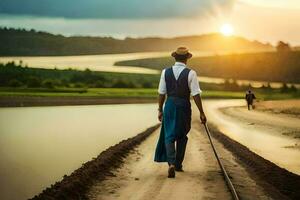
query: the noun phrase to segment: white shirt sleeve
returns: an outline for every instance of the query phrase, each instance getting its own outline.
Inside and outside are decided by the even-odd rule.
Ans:
[[[197,73],[193,70],[192,69],[189,73],[188,79],[189,83],[189,88],[192,96],[194,96],[198,94],[201,94],[202,92],[202,90],[200,89]]]
[[[164,69],[161,74],[159,85],[158,89],[158,93],[161,94],[166,94],[167,92],[166,84],[165,79],[165,69]]]

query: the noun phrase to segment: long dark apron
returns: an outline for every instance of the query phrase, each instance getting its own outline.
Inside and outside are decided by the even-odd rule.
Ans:
[[[168,96],[164,107],[162,124],[160,134],[155,153],[154,161],[159,162],[167,162],[166,144],[172,143],[185,137],[188,133],[191,127],[191,106],[189,98],[190,96],[190,91],[188,85],[188,76],[190,69],[186,68],[182,71],[177,81],[175,78],[172,68],[168,68],[165,72],[165,76],[167,88],[167,94]]]

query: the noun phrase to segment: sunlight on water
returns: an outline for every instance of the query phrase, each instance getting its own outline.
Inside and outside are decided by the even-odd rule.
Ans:
[[[133,136],[151,126],[157,123],[156,114],[156,105],[152,104],[130,104],[126,105],[109,105],[87,106],[32,107],[22,108],[0,108],[0,199],[26,199],[40,192],[45,187],[61,179],[64,174],[69,174],[74,170],[80,167],[82,163],[88,161],[110,146],[115,144],[123,139]]]
[[[146,52],[142,53],[135,53],[117,54],[95,55],[64,56],[53,56],[31,57],[0,57],[0,63],[6,63],[12,61],[18,62],[22,59],[22,62],[30,67],[36,68],[61,69],[66,69],[71,68],[80,70],[84,70],[88,68],[95,71],[114,72],[127,73],[152,74],[159,74],[161,71],[152,69],[140,67],[130,66],[115,66],[114,63],[120,61],[150,58],[165,57],[170,56],[170,52]],[[199,76],[199,81],[207,83],[215,83],[219,84],[225,82],[225,79],[221,78],[213,77]],[[260,87],[269,83],[267,82],[260,81],[242,80],[237,80],[237,84],[242,85],[248,85],[250,84],[254,87]],[[215,53],[209,52],[203,52],[197,51],[192,53],[195,56],[210,56],[215,55]],[[271,82],[270,85],[274,88],[278,88],[282,86],[282,83],[276,82]],[[219,52],[219,55],[224,55],[228,54],[228,52]],[[300,84],[293,84],[298,88],[300,88]],[[291,86],[291,83],[288,83],[288,86]]]
[[[31,57],[0,57],[0,61],[5,63],[13,60],[17,62],[21,60],[26,64],[31,67],[38,68],[48,68],[52,69],[54,68],[63,69],[74,68],[72,69],[84,70],[88,68],[95,71],[119,72],[128,73],[136,73],[155,74],[159,71],[140,67],[114,66],[114,63],[118,61],[127,60],[157,57],[166,56],[170,53],[160,52],[154,52],[152,53],[138,53],[118,54],[96,55],[67,56],[53,56]]]

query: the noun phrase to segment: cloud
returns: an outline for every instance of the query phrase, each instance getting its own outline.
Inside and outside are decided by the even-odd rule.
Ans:
[[[206,14],[212,14],[217,9],[218,11],[223,10],[230,10],[236,0],[0,0],[0,14],[21,15],[41,16],[48,17],[80,18],[103,19],[138,19],[140,18],[145,19],[166,18],[191,17],[200,16]]]
[[[246,3],[246,4],[258,6],[263,7],[276,7],[281,8],[296,9],[300,9],[300,4],[299,0],[239,0],[238,2],[242,3]]]

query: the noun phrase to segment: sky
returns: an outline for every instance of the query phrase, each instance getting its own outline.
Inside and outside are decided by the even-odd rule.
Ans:
[[[257,40],[274,44],[281,39],[294,45],[300,45],[300,0],[25,0],[0,0],[0,26],[23,28],[40,30],[67,35],[113,36],[118,38],[131,37],[144,37],[151,36],[170,37],[186,35],[198,35],[213,32],[218,32],[222,24],[230,23],[234,30],[234,34],[242,36],[252,40]]]

